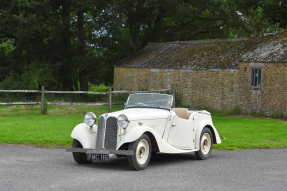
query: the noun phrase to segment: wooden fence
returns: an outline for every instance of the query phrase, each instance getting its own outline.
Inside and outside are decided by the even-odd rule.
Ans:
[[[41,106],[41,113],[44,113],[44,105],[45,103],[49,105],[108,105],[109,107],[109,112],[111,112],[111,106],[116,104],[112,102],[112,94],[131,93],[144,93],[159,92],[163,92],[170,91],[170,95],[171,93],[175,99],[175,92],[174,85],[171,85],[171,88],[169,89],[152,90],[148,91],[112,91],[112,87],[111,89],[110,87],[108,92],[100,92],[80,91],[47,91],[43,85],[41,89],[42,90],[0,90],[0,94],[2,92],[14,93],[12,92],[19,93],[41,93],[41,102],[9,102],[3,103],[5,102],[0,102],[0,105],[36,105],[40,104]],[[92,94],[107,95],[108,93],[109,99],[109,103],[85,103],[65,102],[44,102],[45,93],[46,94],[50,94],[48,93],[59,94]],[[175,100],[174,99],[173,106],[173,108],[175,104]]]

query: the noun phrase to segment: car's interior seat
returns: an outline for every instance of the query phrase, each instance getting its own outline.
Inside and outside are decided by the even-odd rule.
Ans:
[[[173,108],[172,111],[176,113],[177,116],[183,119],[189,119],[190,113],[189,113],[187,108]]]

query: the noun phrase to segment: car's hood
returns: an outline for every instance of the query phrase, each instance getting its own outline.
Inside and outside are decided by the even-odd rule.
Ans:
[[[148,108],[128,108],[130,109],[125,109],[120,111],[114,112],[112,113],[118,116],[119,115],[124,114],[130,118],[130,120],[138,120],[143,119],[141,120],[148,119],[167,119],[169,115],[169,111],[164,109]]]

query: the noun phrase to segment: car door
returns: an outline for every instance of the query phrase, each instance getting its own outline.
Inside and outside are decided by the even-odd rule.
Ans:
[[[177,116],[175,116],[172,121],[169,133],[168,139],[168,143],[173,146],[180,149],[192,149],[194,148],[194,144],[193,133],[194,135],[193,128],[193,120],[185,119],[183,119]]]

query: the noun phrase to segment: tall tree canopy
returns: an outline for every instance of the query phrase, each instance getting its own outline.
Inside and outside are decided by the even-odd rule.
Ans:
[[[88,90],[88,83],[97,84],[102,83],[111,84],[113,79],[112,75],[112,65],[139,50],[149,42],[164,42],[169,41],[243,37],[248,36],[252,33],[271,32],[278,30],[278,26],[282,28],[286,26],[286,2],[278,0],[159,0],[37,0],[1,0],[0,5],[0,89],[39,89],[42,84],[51,90]]]
[[[272,26],[277,25],[281,28],[285,28],[287,25],[287,1],[281,0],[234,0],[237,4],[239,9],[244,11],[247,12],[255,12],[259,15],[262,20],[267,20]]]

